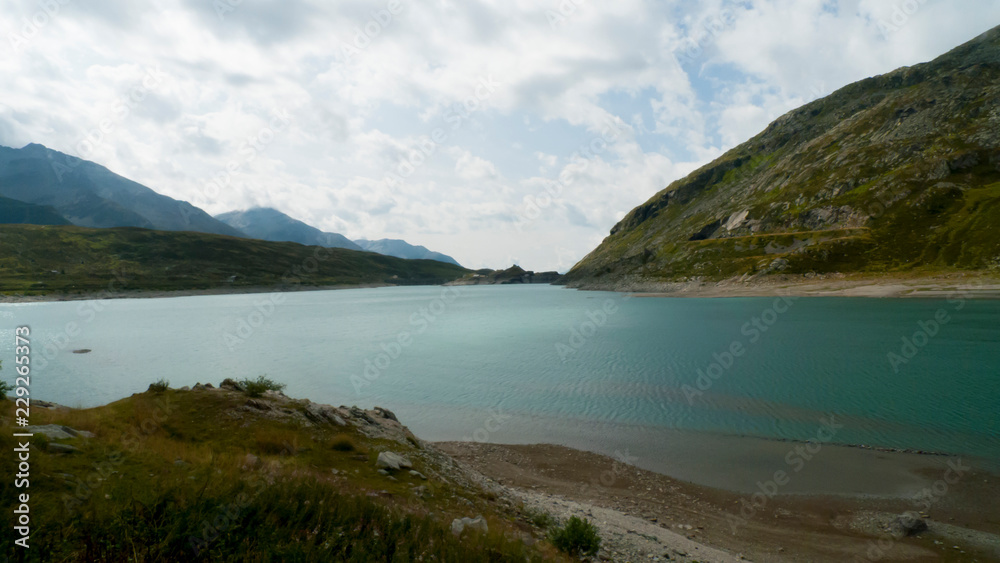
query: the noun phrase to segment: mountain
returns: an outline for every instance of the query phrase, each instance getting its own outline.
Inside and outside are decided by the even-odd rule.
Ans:
[[[193,232],[154,231],[136,228],[95,229],[67,226],[0,225],[0,247],[4,252],[0,278],[0,293],[25,292],[33,294],[52,293],[85,293],[139,289],[160,290],[255,287],[287,288],[362,284],[387,285],[441,284],[464,277],[470,271],[460,267],[431,260],[409,260],[337,248],[311,247],[289,242],[274,242]]]
[[[216,219],[254,238],[270,241],[280,241],[295,242],[306,245],[362,250],[359,246],[340,234],[323,232],[303,222],[297,220],[273,208],[263,208],[259,207],[243,211],[235,211],[217,215]]]
[[[996,28],[932,61],[857,82],[782,116],[756,136],[660,192],[625,216],[602,243],[564,276],[563,281],[572,286],[619,288],[669,281],[765,278],[772,274],[817,274],[906,275],[963,270],[1000,270],[1000,28]]]
[[[75,225],[100,228],[130,226],[176,231],[194,231],[239,236],[243,234],[216,220],[200,209],[188,203],[163,196],[142,185],[115,174],[103,166],[55,151],[38,144],[30,144],[21,149],[0,147],[0,195],[29,203],[50,206]]]
[[[358,239],[353,241],[365,250],[395,257],[410,259],[424,259],[435,260],[452,264],[459,265],[459,263],[453,258],[444,254],[432,251],[423,246],[414,246],[402,240],[396,239],[387,239],[373,240]]]
[[[50,207],[31,204],[7,198],[0,197],[0,224],[23,224],[46,225],[68,225],[71,223]]]

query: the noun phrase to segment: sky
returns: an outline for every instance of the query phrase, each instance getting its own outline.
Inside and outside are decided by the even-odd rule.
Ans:
[[[756,1],[524,0],[284,0],[278,3],[255,0],[0,0],[0,145],[19,147],[33,142],[95,162],[166,195],[193,203],[212,214],[258,206],[271,206],[319,228],[356,239],[401,238],[453,256],[465,266],[566,271],[602,241],[616,221],[664,187],[761,131],[781,114],[857,80],[929,60],[1000,23],[1000,4],[993,0],[762,0]]]

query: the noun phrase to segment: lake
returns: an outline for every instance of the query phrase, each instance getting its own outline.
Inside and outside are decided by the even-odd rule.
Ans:
[[[13,381],[14,326],[30,325],[33,345],[32,397],[74,406],[96,406],[145,390],[149,383],[163,377],[174,387],[264,374],[287,384],[287,395],[337,405],[382,406],[394,411],[419,437],[430,440],[475,440],[502,443],[557,443],[639,460],[638,464],[709,484],[719,484],[701,474],[724,457],[732,461],[747,437],[787,440],[828,440],[833,443],[952,453],[1000,461],[1000,301],[821,298],[633,298],[617,293],[575,291],[553,286],[480,286],[476,287],[416,287],[0,305],[0,351],[5,379]]]

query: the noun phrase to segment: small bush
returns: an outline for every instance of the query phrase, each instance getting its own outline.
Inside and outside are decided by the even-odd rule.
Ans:
[[[590,521],[573,516],[568,521],[565,527],[554,529],[549,537],[556,548],[572,556],[587,555],[593,556],[599,551],[601,541],[596,528]]]
[[[555,524],[555,520],[549,513],[542,511],[527,511],[527,519],[535,526],[542,529],[548,528]]]
[[[262,375],[255,379],[246,378],[239,382],[239,386],[251,397],[259,397],[266,391],[271,390],[281,392],[286,386],[286,384],[280,384],[272,380],[264,375]]]
[[[0,380],[0,400],[6,400],[8,391],[13,390],[13,386],[8,383],[4,381]]]
[[[169,389],[169,381],[161,378],[157,381],[149,385],[148,391],[155,393],[160,393],[164,392]]]
[[[330,448],[336,451],[347,452],[356,451],[356,446],[350,437],[341,434],[334,437],[331,442]]]

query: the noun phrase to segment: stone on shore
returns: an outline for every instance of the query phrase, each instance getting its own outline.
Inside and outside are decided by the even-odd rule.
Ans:
[[[402,469],[408,469],[412,467],[412,464],[408,458],[396,453],[388,451],[384,451],[379,453],[377,460],[376,465],[379,468],[396,471]]]

